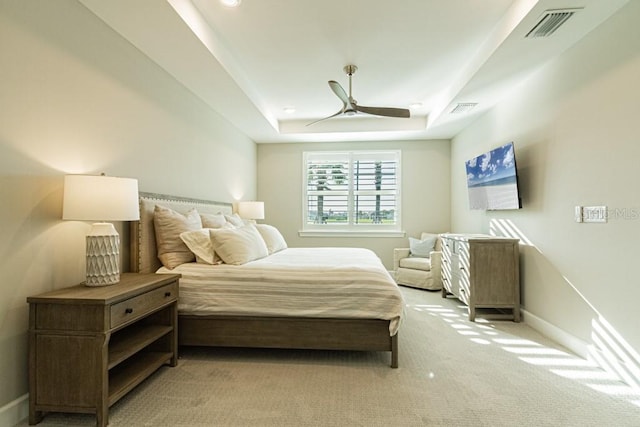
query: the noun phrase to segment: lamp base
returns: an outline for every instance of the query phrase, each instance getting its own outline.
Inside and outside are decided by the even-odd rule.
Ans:
[[[120,279],[119,262],[119,251],[120,241],[119,236],[112,224],[108,223],[94,223],[90,233],[86,238],[86,286],[92,286],[92,287],[113,285],[119,283]]]

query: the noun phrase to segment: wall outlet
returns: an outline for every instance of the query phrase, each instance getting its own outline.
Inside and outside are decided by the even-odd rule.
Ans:
[[[583,213],[582,217],[584,222],[599,223],[607,223],[607,206],[585,206],[582,211]]]

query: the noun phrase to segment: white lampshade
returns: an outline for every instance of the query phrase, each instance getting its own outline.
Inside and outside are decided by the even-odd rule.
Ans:
[[[139,220],[138,187],[137,179],[104,176],[86,175],[66,175],[64,184],[63,220],[83,220],[122,221]]]
[[[244,201],[238,203],[238,213],[240,217],[247,219],[254,219],[252,220],[260,219],[264,219],[264,202],[258,201]]]
[[[65,180],[63,206],[63,220],[85,220],[120,221],[139,220],[138,183],[136,179],[86,175],[66,175]],[[86,238],[86,286],[102,286],[116,284],[120,281],[119,260],[119,249],[120,243],[119,236],[112,224],[104,222],[93,223],[91,231]]]

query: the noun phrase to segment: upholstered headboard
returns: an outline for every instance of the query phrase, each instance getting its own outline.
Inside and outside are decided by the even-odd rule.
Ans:
[[[139,192],[140,220],[131,222],[131,268],[133,272],[150,273],[157,271],[161,264],[157,256],[155,233],[153,219],[155,206],[160,205],[174,210],[181,213],[185,213],[195,207],[199,213],[210,213],[214,214],[220,212],[227,214],[232,214],[232,203],[194,199],[160,194]]]

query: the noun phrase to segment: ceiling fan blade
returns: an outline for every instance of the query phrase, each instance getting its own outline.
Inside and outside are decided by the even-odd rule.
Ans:
[[[395,108],[379,107],[370,107],[358,105],[353,105],[354,109],[357,111],[373,115],[401,118],[410,118],[410,110],[408,109]]]
[[[340,84],[336,81],[330,80],[328,83],[333,92],[342,100],[345,105],[351,105],[349,98],[347,94]]]
[[[343,109],[342,109],[336,113],[327,117],[323,118],[307,124],[304,126],[310,126],[319,122],[332,118],[344,113],[345,109],[344,107]],[[346,105],[345,106],[346,108]]]

